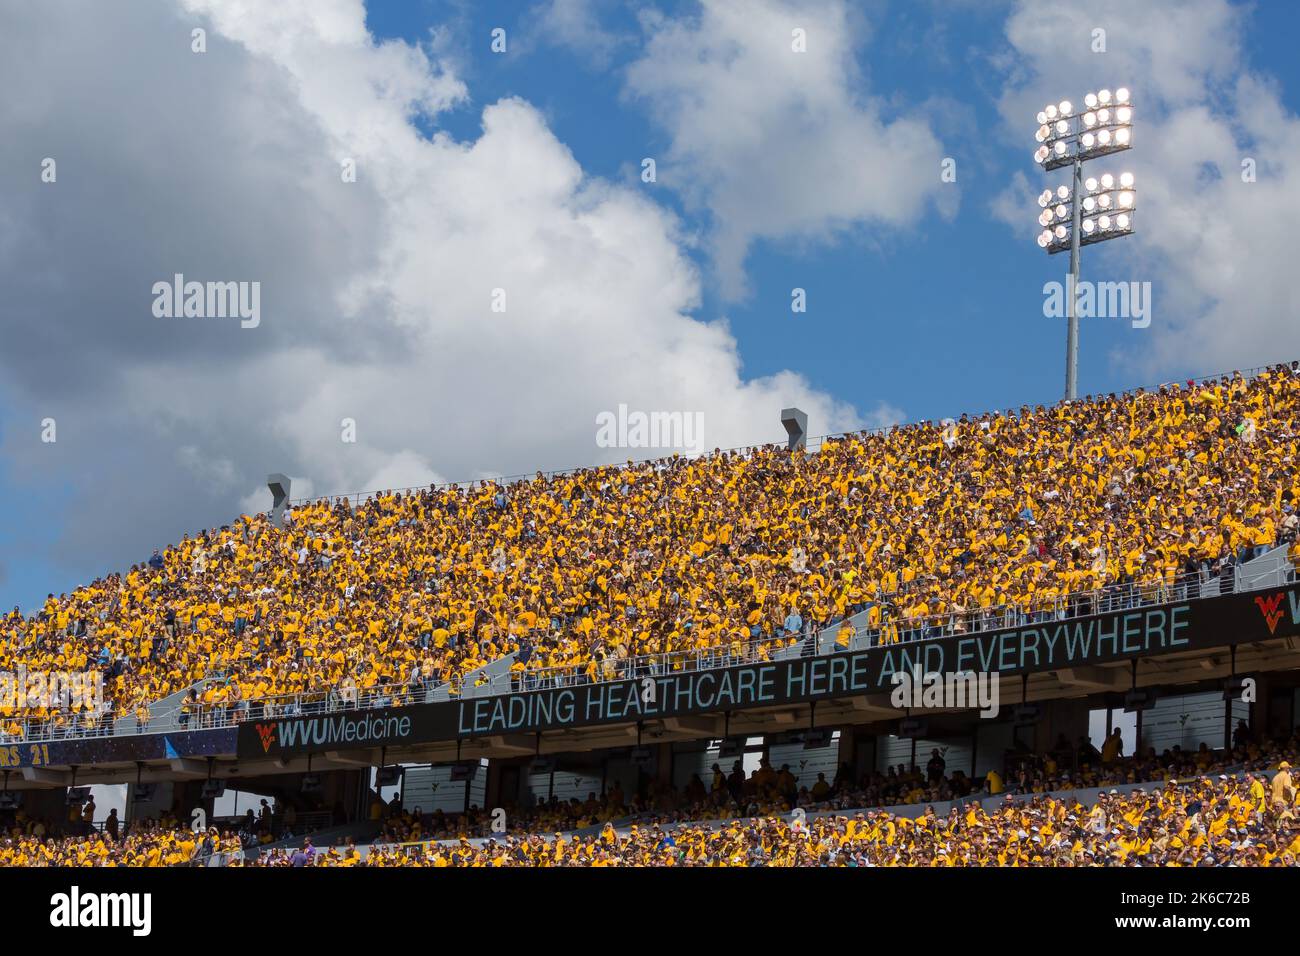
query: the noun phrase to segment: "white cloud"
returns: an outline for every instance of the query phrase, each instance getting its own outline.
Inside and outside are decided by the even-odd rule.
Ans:
[[[465,86],[425,50],[369,39],[358,2],[273,4],[187,0],[182,11],[162,1],[118,9],[53,4],[21,10],[0,35],[0,88],[15,91],[33,68],[49,79],[36,98],[0,95],[0,168],[32,170],[0,180],[0,248],[16,236],[23,254],[0,261],[11,312],[0,368],[11,415],[57,414],[60,442],[39,447],[32,429],[7,433],[3,449],[18,481],[68,480],[76,490],[59,556],[93,572],[139,558],[185,531],[226,522],[237,508],[266,508],[265,474],[277,470],[295,476],[293,497],[405,486],[476,474],[518,474],[644,455],[595,447],[595,414],[614,407],[704,412],[710,445],[729,447],[784,439],[777,412],[789,404],[804,408],[818,434],[859,426],[859,415],[790,372],[747,380],[727,324],[693,320],[701,283],[672,215],[637,192],[589,177],[531,104],[510,98],[484,108],[482,136],[472,141],[422,137],[410,120],[464,100]],[[216,320],[155,319],[150,313],[150,285],[176,272],[202,280],[256,280],[262,283],[262,324],[254,331]],[[42,154],[61,157],[58,184],[41,185],[34,164]],[[189,52],[189,29],[208,27],[208,53]],[[339,162],[356,159],[357,183],[341,182]],[[343,418],[356,421],[356,443],[339,440]],[[490,310],[496,288],[507,290],[507,312]]]
[[[868,412],[865,417],[865,427],[872,429],[882,429],[903,423],[905,419],[905,412],[900,408],[887,402],[879,402],[877,406]]]
[[[546,0],[533,9],[534,31],[548,43],[567,49],[581,57],[597,69],[607,68],[617,50],[633,41],[633,37],[605,27],[601,21],[602,6],[594,0]]]
[[[671,140],[667,158],[659,167],[659,181],[711,216],[711,248],[725,294],[735,298],[745,290],[744,262],[752,243],[763,239],[830,240],[837,232],[856,226],[903,228],[920,216],[933,201],[948,215],[956,211],[956,187],[940,183],[942,146],[925,121],[915,116],[888,117],[880,102],[858,95],[859,79],[854,57],[855,22],[841,0],[750,0],[704,0],[699,17],[672,19],[649,13],[643,19],[649,38],[643,56],[627,70],[628,95],[646,103]],[[806,53],[791,49],[795,29],[806,31]]]
[[[182,445],[177,452],[177,459],[193,476],[195,480],[204,484],[218,493],[225,493],[234,489],[240,483],[236,467],[230,459],[222,457],[205,459],[200,449],[192,445]]]
[[[1022,66],[1011,76],[1001,107],[1012,136],[1032,128],[1032,116],[1047,102],[1106,86],[1128,85],[1135,100],[1134,149],[1117,157],[1089,164],[1098,171],[1132,169],[1137,177],[1136,235],[1091,249],[1085,267],[1094,278],[1147,280],[1155,282],[1156,298],[1149,348],[1113,358],[1150,375],[1178,371],[1208,372],[1268,364],[1300,356],[1300,321],[1289,281],[1291,251],[1286,232],[1300,213],[1300,119],[1285,109],[1272,82],[1252,71],[1241,41],[1252,10],[1226,1],[1110,0],[1086,7],[1022,2],[1009,17],[1006,32]],[[1038,210],[1025,207],[1027,190],[1014,184],[999,204],[1014,211],[1022,233]],[[1107,29],[1107,53],[1092,54],[1089,43],[1093,27]],[[1242,182],[1241,162],[1251,156],[1258,164],[1257,182]]]

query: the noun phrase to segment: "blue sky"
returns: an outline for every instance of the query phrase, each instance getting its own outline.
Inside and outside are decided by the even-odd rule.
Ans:
[[[671,161],[675,137],[650,96],[636,94],[628,76],[663,21],[688,29],[703,17],[698,3],[574,4],[589,35],[543,27],[549,4],[370,1],[364,23],[376,41],[399,40],[448,65],[464,92],[415,122],[422,137],[444,135],[465,146],[483,136],[485,108],[514,96],[533,107],[588,181],[607,181],[640,193],[676,220],[678,247],[698,271],[699,297],[688,316],[702,323],[727,322],[745,381],[792,372],[867,423],[880,413],[913,420],[1055,401],[1062,395],[1064,323],[1044,318],[1042,284],[1064,274],[1065,256],[1049,257],[1033,243],[1038,226],[1020,203],[1062,174],[1043,175],[1032,163],[1034,112],[1016,104],[1082,95],[1087,82],[1130,84],[1140,105],[1148,87],[1154,126],[1171,139],[1179,121],[1207,108],[1243,156],[1279,124],[1252,116],[1237,84],[1249,74],[1291,128],[1300,94],[1293,39],[1300,34],[1300,5],[1279,0],[1250,4],[1205,1],[1232,29],[1187,37],[1188,47],[1220,41],[1237,47],[1188,84],[1165,82],[1171,40],[1114,26],[1109,56],[1067,65],[1058,81],[1016,45],[1036,4],[872,2],[849,9],[845,41],[853,67],[845,95],[886,125],[907,117],[921,120],[957,165],[957,182],[926,190],[911,213],[888,221],[865,214],[752,240],[743,262],[743,291],[726,288],[715,257],[718,218],[697,188],[673,180],[693,171]],[[185,490],[173,490],[168,519],[151,524],[148,540],[105,527],[103,547],[88,547],[73,533],[81,515],[114,510],[144,521],[159,487],[148,457],[129,440],[95,451],[93,465],[74,456],[55,469],[33,465],[23,450],[39,408],[69,386],[54,375],[41,384],[0,380],[0,493],[12,506],[0,530],[0,606],[34,607],[46,592],[68,590],[102,570],[104,560],[137,561],[182,533],[228,519],[258,471],[227,450],[240,490],[197,497],[187,512]],[[1168,231],[1179,203],[1212,202],[1206,197],[1153,194],[1154,211],[1140,207],[1137,235],[1084,250],[1084,278],[1152,282],[1154,331],[1103,318],[1083,323],[1079,391],[1103,392],[1296,356],[1295,340],[1263,325],[1225,343],[1204,330],[1222,326],[1222,300],[1231,292],[1257,292],[1259,280],[1188,281],[1198,260]],[[427,463],[440,478],[464,479],[510,458],[460,444],[460,457]],[[1159,171],[1160,144],[1139,113],[1133,159]],[[1259,165],[1285,189],[1296,167],[1264,145]],[[1254,257],[1248,218],[1227,222],[1234,256]],[[537,467],[585,464],[594,457],[566,446]],[[117,406],[128,429],[152,418],[130,401]],[[1222,160],[1212,180],[1236,175],[1207,133],[1206,156]],[[240,33],[222,25],[218,1],[203,3],[214,32]],[[658,183],[640,182],[641,158],[659,161]],[[791,314],[791,289],[806,289],[807,313]],[[1114,22],[1124,5],[1099,4],[1098,22]],[[506,29],[508,52],[491,52],[491,31]],[[1271,288],[1258,312],[1290,298]],[[780,433],[750,431],[746,441],[775,441]],[[316,493],[347,491],[320,477]],[[872,173],[845,166],[841,182]],[[0,323],[22,336],[15,313]],[[33,141],[26,152],[37,156],[49,147]],[[72,321],[54,309],[48,322]],[[11,85],[0,99],[21,97]],[[99,469],[115,476],[99,485]]]
[[[960,124],[939,133],[957,165],[962,207],[952,222],[927,214],[905,231],[880,234],[859,226],[831,242],[760,242],[746,262],[754,293],[738,303],[725,301],[706,283],[701,318],[728,317],[749,374],[765,375],[790,366],[859,408],[886,401],[914,420],[1059,399],[1064,370],[1064,328],[1041,317],[1042,289],[1025,277],[1044,282],[1063,277],[1065,256],[1048,257],[1032,242],[1038,225],[1028,220],[1021,236],[991,218],[989,205],[1017,171],[1046,186],[1065,181],[1062,173],[1043,175],[1031,163],[1033,116],[1027,116],[1021,142],[1011,140],[997,109],[1002,81],[989,70],[989,58],[1010,50],[1003,34],[1008,4],[867,3],[873,32],[854,48],[866,91],[886,84],[895,111],[939,110]],[[582,54],[544,41],[523,53],[496,56],[482,39],[501,26],[513,37],[527,36],[536,11],[522,4],[467,4],[454,30],[474,99],[443,119],[442,127],[461,140],[477,137],[481,104],[515,95],[537,104],[584,168],[592,174],[637,183],[642,156],[663,156],[667,140],[617,82],[605,82],[639,52],[635,41],[621,47],[609,66],[593,66]],[[1295,112],[1300,88],[1292,38],[1300,34],[1300,5],[1267,1],[1239,5],[1250,64],[1275,78],[1285,107]],[[1080,391],[1109,392],[1176,377],[1224,371],[1214,362],[1171,369],[1168,378],[1145,378],[1113,360],[1114,350],[1142,351],[1145,335],[1124,323],[1100,321],[1084,329],[1080,361]],[[426,3],[368,3],[367,25],[377,36],[420,42],[446,6]],[[1086,251],[1084,264],[1109,280],[1146,278],[1126,268],[1123,242]],[[604,30],[638,36],[636,9],[609,3],[592,6]],[[670,189],[659,188],[654,196],[698,228],[706,226]],[[809,289],[809,313],[793,319],[788,305],[793,286]],[[690,16],[696,3],[657,3],[657,9]]]
[[[863,5],[873,25],[854,47],[864,95],[887,93],[896,112],[933,111],[954,125],[936,127],[957,166],[961,208],[951,221],[927,214],[902,231],[856,227],[828,242],[760,241],[746,262],[754,291],[741,301],[726,301],[706,282],[700,318],[727,317],[740,344],[747,374],[764,375],[789,367],[862,409],[882,401],[902,410],[908,421],[1059,399],[1064,370],[1064,328],[1041,316],[1041,283],[1063,277],[1066,256],[1047,257],[1032,241],[1038,226],[1030,219],[1020,235],[991,217],[990,206],[1016,171],[1047,187],[1065,181],[1061,172],[1042,176],[1031,161],[1033,116],[1026,116],[1022,140],[1012,140],[998,109],[1002,78],[989,70],[990,59],[1012,54],[1003,32],[1010,4],[873,2]],[[591,174],[638,183],[640,156],[662,156],[668,143],[637,102],[608,80],[638,54],[640,31],[635,6],[606,3],[591,6],[601,28],[630,38],[607,64],[593,65],[583,53],[530,37],[538,8],[519,4],[465,4],[453,29],[457,54],[466,58],[473,99],[443,119],[440,127],[462,140],[478,136],[481,103],[520,95],[543,109],[557,134]],[[1268,0],[1237,5],[1249,64],[1276,80],[1281,101],[1294,113],[1300,89],[1293,39],[1300,34],[1300,4]],[[1105,392],[1227,369],[1212,361],[1169,368],[1167,376],[1146,377],[1114,359],[1116,351],[1142,353],[1146,335],[1124,323],[1100,321],[1082,331],[1080,392]],[[418,4],[369,2],[366,25],[379,37],[421,42],[446,6],[427,0]],[[1122,242],[1089,249],[1084,263],[1100,280],[1147,279],[1126,266]],[[497,56],[483,40],[497,26],[529,41],[527,52]],[[708,226],[669,189],[657,188],[654,195],[698,229]],[[809,290],[809,312],[793,319],[788,304],[794,286]],[[654,4],[671,15],[691,16],[695,2]]]

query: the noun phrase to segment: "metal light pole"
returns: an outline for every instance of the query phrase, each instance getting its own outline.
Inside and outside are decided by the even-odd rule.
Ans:
[[[1069,277],[1067,295],[1068,304],[1065,399],[1071,401],[1077,399],[1078,332],[1077,293],[1080,265],[1081,212],[1082,160],[1076,156],[1073,165],[1072,200],[1072,220]]]
[[[1121,87],[1113,94],[1105,89],[1085,96],[1086,111],[1077,115],[1069,101],[1049,105],[1038,114],[1038,147],[1033,158],[1047,171],[1069,166],[1072,171],[1069,205],[1070,226],[1067,237],[1064,223],[1066,187],[1045,191],[1038,202],[1045,209],[1038,220],[1045,230],[1039,237],[1038,244],[1052,254],[1070,249],[1070,260],[1067,284],[1066,400],[1077,399],[1078,352],[1079,338],[1077,293],[1080,273],[1080,249],[1084,245],[1132,232],[1133,195],[1131,174],[1123,174],[1128,181],[1122,194],[1112,190],[1113,177],[1104,177],[1108,184],[1099,190],[1097,182],[1089,178],[1085,196],[1083,165],[1084,161],[1130,148],[1132,109],[1128,90]],[[1109,212],[1114,196],[1121,200],[1115,207],[1117,214],[1113,219],[1108,213],[1084,219],[1085,204],[1090,215],[1094,208]]]

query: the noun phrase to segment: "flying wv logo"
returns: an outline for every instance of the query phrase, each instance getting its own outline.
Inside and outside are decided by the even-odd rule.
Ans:
[[[1274,633],[1277,625],[1282,618],[1284,612],[1278,608],[1285,595],[1282,591],[1267,598],[1260,596],[1254,599],[1265,619],[1269,629],[1270,633]]]
[[[268,752],[275,741],[276,735],[276,724],[259,724],[255,724],[264,752]]]

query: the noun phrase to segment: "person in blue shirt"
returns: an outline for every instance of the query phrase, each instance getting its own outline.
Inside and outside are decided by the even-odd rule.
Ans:
[[[310,838],[305,838],[303,847],[295,851],[291,858],[291,865],[294,867],[301,867],[313,865],[316,852]]]

